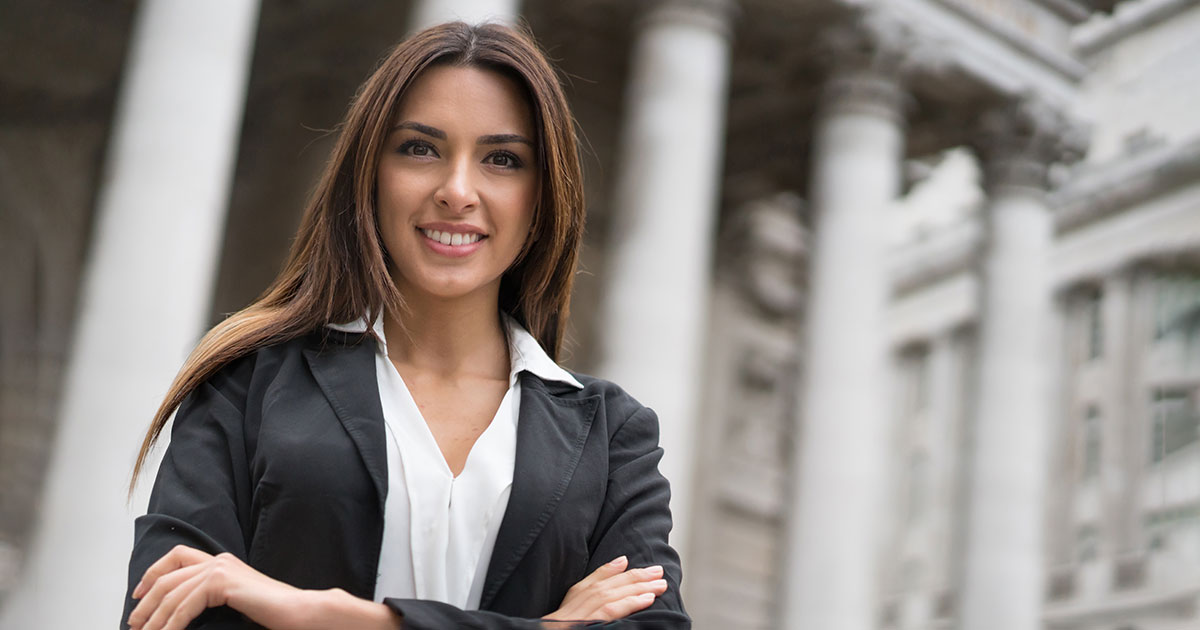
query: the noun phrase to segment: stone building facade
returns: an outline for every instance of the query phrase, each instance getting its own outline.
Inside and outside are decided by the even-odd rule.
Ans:
[[[29,0],[7,5],[0,70],[0,235],[4,300],[0,312],[0,627],[86,627],[118,615],[133,515],[145,504],[146,483],[125,507],[125,486],[140,435],[173,373],[204,328],[253,299],[275,274],[351,92],[386,48],[410,30],[455,16],[526,21],[562,69],[583,136],[589,216],[567,366],[614,379],[659,412],[689,607],[698,628],[835,628],[851,630],[1180,630],[1200,625],[1200,118],[1200,3],[1195,0],[646,0],[423,0],[353,4],[270,0],[67,2],[54,13]]]

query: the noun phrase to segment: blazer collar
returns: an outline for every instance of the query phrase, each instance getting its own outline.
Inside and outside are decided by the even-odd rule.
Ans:
[[[303,351],[314,378],[358,450],[364,466],[376,488],[381,514],[388,491],[386,448],[386,437],[378,385],[375,375],[375,342],[369,335],[344,332],[323,331]]]
[[[503,585],[511,576],[559,505],[579,462],[600,400],[599,396],[581,397],[575,383],[544,379],[529,371],[521,371],[520,376],[522,385],[513,483],[508,504],[498,532],[481,596],[480,609],[487,609]],[[363,463],[377,490],[381,512],[388,492],[385,433],[377,381],[375,377],[375,344],[371,335],[329,331],[324,334],[325,343],[309,345],[303,352],[315,379],[359,451]]]
[[[498,532],[481,596],[480,609],[488,609],[501,587],[511,576],[559,505],[579,462],[600,400],[599,396],[581,397],[568,395],[577,391],[573,385],[554,381],[545,381],[530,372],[523,372],[521,376],[522,393],[519,411],[517,448],[513,483],[506,511]]]

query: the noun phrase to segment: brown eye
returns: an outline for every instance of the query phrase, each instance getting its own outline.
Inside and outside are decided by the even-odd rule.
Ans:
[[[522,164],[521,160],[513,153],[505,151],[501,151],[490,154],[487,159],[487,163],[496,166],[507,169],[512,169],[519,168]]]
[[[434,148],[429,143],[419,140],[410,140],[403,143],[398,149],[399,153],[416,157],[427,157],[436,155]]]

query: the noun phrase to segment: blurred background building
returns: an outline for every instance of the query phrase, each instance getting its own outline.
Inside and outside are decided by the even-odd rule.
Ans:
[[[561,68],[584,140],[589,216],[566,365],[616,380],[660,414],[688,606],[698,628],[1053,630],[1181,630],[1200,626],[1200,0],[419,0],[386,2],[297,0],[119,0],[115,2],[6,0],[0,14],[0,628],[105,628],[119,617],[134,515],[144,509],[148,483],[125,506],[125,488],[141,435],[175,371],[205,328],[251,301],[275,275],[353,91],[388,47],[413,29],[455,16],[526,21]]]

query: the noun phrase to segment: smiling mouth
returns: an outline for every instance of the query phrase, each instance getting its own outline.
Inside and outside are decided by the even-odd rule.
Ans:
[[[487,237],[485,235],[474,233],[454,233],[422,228],[418,228],[425,236],[431,240],[438,242],[444,245],[453,246],[467,245],[475,243]]]

